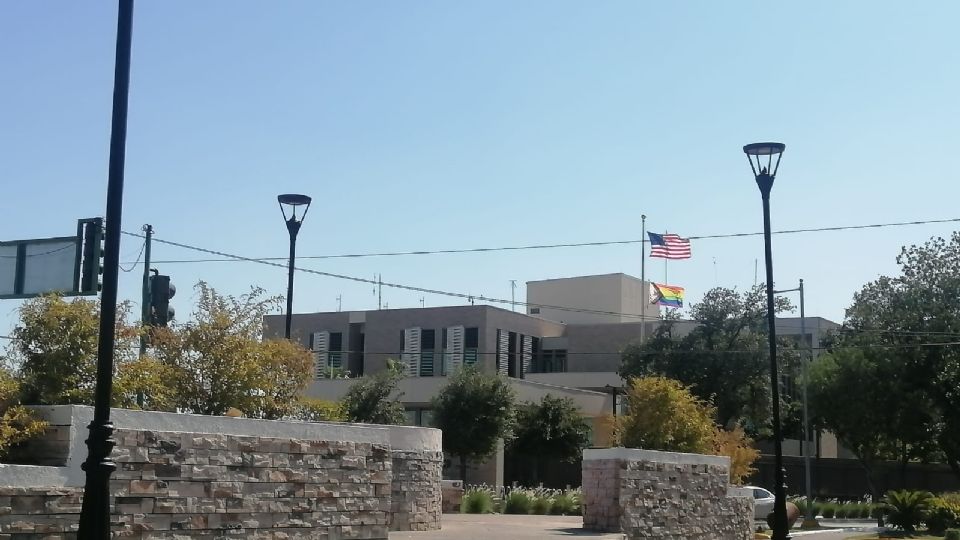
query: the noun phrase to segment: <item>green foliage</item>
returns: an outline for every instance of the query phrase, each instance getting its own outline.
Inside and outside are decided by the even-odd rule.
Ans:
[[[567,490],[554,496],[552,508],[550,513],[554,515],[582,515],[582,502],[580,490]]]
[[[280,306],[280,297],[266,297],[264,289],[256,288],[238,298],[220,294],[201,281],[196,287],[198,302],[191,321],[155,330],[152,337],[157,359],[176,370],[174,382],[179,392],[178,405],[180,409],[199,414],[221,415],[231,408],[236,408],[249,417],[275,419],[287,415],[292,411],[298,396],[309,381],[312,361],[310,352],[287,340],[262,340],[263,317]]]
[[[504,501],[504,514],[530,514],[534,503],[534,498],[528,490],[520,489],[510,490]]]
[[[47,405],[66,404],[92,404],[96,373],[96,361],[99,327],[99,304],[96,300],[76,299],[69,301],[58,295],[49,295],[25,301],[19,309],[19,320],[12,333],[11,360],[19,367],[22,401],[27,404]],[[130,304],[122,303],[118,307],[116,364],[120,365],[132,357],[132,348],[138,331],[125,323]]]
[[[350,386],[346,394],[341,401],[347,420],[353,422],[376,424],[403,425],[406,419],[403,405],[400,401],[401,395],[397,393],[397,387],[402,376],[399,372],[392,369],[388,369],[369,376],[364,376]]]
[[[460,368],[451,378],[449,382],[432,401],[434,426],[443,430],[443,450],[459,458],[461,479],[465,477],[467,460],[482,460],[495,453],[499,439],[509,441],[513,435],[515,424],[514,407],[515,397],[514,392],[508,381],[502,376],[483,373],[473,366]]]
[[[537,483],[539,478],[539,468],[544,461],[573,462],[581,457],[582,449],[590,445],[590,429],[574,401],[569,398],[560,398],[547,394],[539,404],[527,403],[517,408],[516,415],[517,419],[514,437],[509,443],[512,450],[533,460],[533,483]]]
[[[531,513],[538,515],[546,515],[551,513],[551,510],[554,505],[554,498],[546,493],[538,493],[534,494],[531,506]]]
[[[461,503],[461,512],[471,514],[487,514],[494,512],[494,494],[489,488],[483,487],[471,487],[465,490]]]
[[[950,529],[945,531],[945,536],[944,540],[960,540],[960,529]]]
[[[4,456],[12,447],[42,434],[47,427],[47,423],[36,418],[31,410],[19,405],[18,399],[20,390],[18,381],[6,369],[0,368],[0,457]]]
[[[931,493],[923,491],[902,491],[889,491],[884,499],[885,507],[885,514],[891,525],[904,531],[909,534],[916,532],[916,528],[925,520],[930,509],[933,498]]]
[[[626,447],[679,452],[708,453],[713,449],[715,411],[710,404],[697,398],[680,382],[659,376],[629,379],[625,395],[630,413],[617,418],[616,437],[619,444]]]
[[[835,510],[835,517],[838,519],[845,519],[849,517],[850,507],[846,504],[838,504]]]
[[[121,364],[118,368],[113,387],[113,406],[131,409],[142,408],[146,410],[163,411],[175,411],[178,404],[179,396],[177,386],[170,381],[176,381],[179,373],[174,367],[148,356]],[[143,396],[143,408],[138,403],[138,396]]]
[[[882,503],[875,503],[870,505],[869,517],[874,518],[872,519],[877,519],[881,518],[884,514],[885,510],[885,505]]]
[[[742,425],[753,437],[769,435],[770,403],[769,364],[767,357],[767,338],[765,294],[762,285],[741,293],[733,289],[715,288],[707,292],[701,302],[691,307],[691,318],[699,324],[689,333],[675,337],[673,321],[665,321],[644,344],[627,346],[623,352],[620,374],[626,378],[656,375],[678,380],[702,401],[714,403],[714,420],[722,426]],[[784,375],[797,375],[799,366],[795,348],[789,340],[781,340],[781,364]],[[777,297],[775,306],[778,313],[792,309],[789,300]],[[783,409],[787,412],[799,410],[787,396],[783,396]],[[796,419],[784,414],[786,426],[796,424]],[[734,386],[729,381],[738,381]]]
[[[953,500],[948,496],[942,497],[935,497],[930,503],[928,514],[925,521],[929,530],[933,534],[944,534],[947,529],[956,527],[960,527],[960,500]]]
[[[321,399],[301,397],[297,401],[290,416],[295,419],[310,422],[343,422],[347,421],[347,416],[342,403],[335,402]]]
[[[865,383],[847,389],[853,399],[860,398],[884,420],[873,427],[883,439],[885,457],[902,461],[944,459],[960,478],[960,407],[960,351],[955,347],[937,345],[951,342],[960,331],[960,232],[954,232],[949,239],[934,238],[924,244],[905,247],[896,259],[902,271],[895,277],[883,276],[863,287],[848,310],[843,331],[836,347],[862,347],[867,378],[884,383],[878,390]]]
[[[839,506],[837,503],[828,502],[823,505],[822,513],[823,517],[827,519],[831,519],[835,517],[837,511]]]

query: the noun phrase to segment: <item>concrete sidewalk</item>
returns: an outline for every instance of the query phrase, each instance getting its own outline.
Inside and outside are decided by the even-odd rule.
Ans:
[[[599,533],[583,530],[582,525],[582,518],[578,516],[498,515],[500,514],[444,514],[442,520],[442,530],[421,532],[390,532],[390,540],[509,540],[516,539],[527,540],[571,537],[616,540],[623,539],[622,533]],[[856,530],[852,529],[829,531],[802,531],[795,529],[790,534],[799,540],[842,540],[869,532],[869,527]]]
[[[559,516],[479,514],[444,514],[442,518],[442,530],[421,532],[390,532],[390,540],[423,540],[436,539],[479,540],[496,540],[562,538],[574,537],[604,539],[622,539],[622,533],[599,533],[583,530],[581,516]]]

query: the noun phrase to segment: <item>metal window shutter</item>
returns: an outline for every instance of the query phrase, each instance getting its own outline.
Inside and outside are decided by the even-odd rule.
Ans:
[[[509,364],[508,360],[509,342],[509,333],[498,329],[497,358],[497,372],[503,375],[508,375],[508,370]]]
[[[401,362],[405,365],[407,376],[418,377],[420,373],[421,330],[419,327],[409,328],[404,330],[404,349],[401,355]]]
[[[447,327],[447,338],[444,347],[444,359],[445,373],[450,376],[459,369],[463,364],[464,360],[464,340],[465,328],[462,326]]]
[[[522,336],[521,357],[522,358],[520,378],[524,378],[525,374],[529,372],[530,366],[532,359],[532,336]]]
[[[326,331],[316,332],[311,335],[311,348],[313,352],[314,360],[314,372],[316,378],[326,378],[328,373],[330,332]]]

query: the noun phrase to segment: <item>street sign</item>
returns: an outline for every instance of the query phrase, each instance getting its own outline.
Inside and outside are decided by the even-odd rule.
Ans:
[[[100,217],[78,220],[77,235],[73,236],[0,242],[0,299],[17,299],[30,298],[57,292],[65,296],[97,295],[99,287],[102,259],[103,222]]]

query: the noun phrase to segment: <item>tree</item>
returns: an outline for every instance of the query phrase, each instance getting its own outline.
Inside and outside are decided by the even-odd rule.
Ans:
[[[629,379],[625,396],[628,407],[628,414],[614,419],[614,431],[616,443],[626,447],[668,451],[720,455],[730,457],[730,478],[733,483],[740,484],[756,470],[752,467],[760,453],[752,446],[753,442],[739,425],[728,431],[714,423],[716,413],[712,405],[694,395],[690,388],[675,380],[657,376]]]
[[[924,244],[904,247],[896,260],[902,271],[897,277],[883,276],[865,286],[855,296],[835,345],[837,349],[860,349],[864,359],[858,366],[869,375],[876,369],[883,369],[882,377],[887,392],[878,396],[862,385],[846,391],[885,403],[889,397],[895,403],[887,409],[892,415],[888,420],[877,425],[897,447],[890,452],[905,466],[909,460],[927,460],[939,454],[960,477],[960,350],[953,344],[960,333],[960,233],[954,232],[949,239],[934,238]]]
[[[666,320],[659,326],[646,343],[628,345],[623,352],[620,373],[624,378],[658,375],[679,381],[689,388],[700,400],[713,402],[717,422],[728,428],[741,424],[750,434],[763,436],[770,435],[770,384],[765,292],[762,285],[741,293],[728,288],[714,288],[707,292],[700,303],[692,305],[690,316],[697,325],[688,333],[682,336],[675,320]],[[799,373],[799,358],[791,340],[779,338],[781,374],[785,377],[796,377]],[[798,399],[781,392],[782,411],[800,411]],[[776,298],[775,309],[777,313],[791,310],[792,306],[786,298]],[[785,417],[784,424],[800,426],[799,418]]]
[[[58,295],[49,295],[26,301],[19,309],[19,321],[13,332],[12,361],[18,366],[21,382],[21,396],[25,403],[43,405],[70,404],[92,404],[96,373],[96,362],[99,326],[99,302],[80,298],[69,301]],[[128,325],[126,319],[129,312],[129,303],[123,303],[118,306],[116,364],[120,365],[131,358],[138,330]]]
[[[256,288],[238,298],[222,295],[201,281],[196,287],[198,303],[191,321],[166,328],[154,329],[153,338],[157,358],[176,372],[171,382],[178,387],[178,408],[199,414],[221,415],[231,408],[236,408],[249,417],[278,419],[291,411],[299,394],[309,381],[312,362],[310,352],[289,341],[262,341],[262,317],[280,306],[280,297],[265,297],[264,289]]]
[[[529,402],[519,407],[516,412],[517,418],[515,436],[510,443],[510,447],[518,453],[533,460],[533,483],[537,484],[540,474],[540,467],[544,461],[553,461],[574,462],[582,456],[582,449],[590,445],[590,429],[573,400],[569,398],[559,398],[548,394],[537,404]]]
[[[875,463],[892,455],[897,445],[895,439],[890,437],[885,427],[891,407],[897,405],[897,396],[889,394],[890,381],[880,368],[860,350],[844,349],[821,357],[810,367],[808,391],[812,415],[816,425],[831,430],[845,447],[852,451],[865,470],[874,500],[878,500],[879,492],[873,472]]]
[[[123,408],[175,412],[180,399],[178,388],[172,381],[177,381],[178,371],[172,366],[151,357],[148,356],[123,363],[117,369],[117,373],[113,385],[113,406]]]
[[[376,424],[402,425],[406,422],[404,405],[399,400],[400,396],[397,392],[397,387],[403,376],[401,372],[390,365],[387,369],[371,376],[364,376],[350,387],[341,401],[347,421],[354,422]]]
[[[11,373],[4,368],[0,368],[0,457],[4,456],[13,446],[26,441],[43,433],[46,428],[47,423],[36,418],[33,412],[19,404],[19,398],[20,390],[18,382]]]
[[[500,375],[485,374],[472,365],[459,369],[432,402],[434,412],[433,421],[435,426],[443,431],[443,445],[445,451],[459,458],[460,479],[466,481],[467,460],[483,460],[495,453],[499,440],[510,441],[515,425],[515,393],[506,378]]]
[[[678,452],[698,453],[705,454],[711,452],[715,427],[715,410],[710,404],[694,396],[690,389],[678,381],[658,376],[629,379],[625,395],[629,413],[617,418],[616,437],[619,444],[626,447]]]

